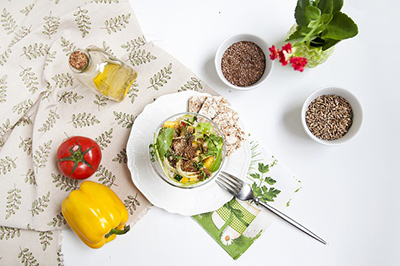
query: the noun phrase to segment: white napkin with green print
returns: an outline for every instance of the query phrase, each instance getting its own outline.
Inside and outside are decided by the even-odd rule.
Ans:
[[[126,163],[126,143],[136,117],[146,105],[161,95],[190,89],[216,94],[204,84],[189,70],[171,56],[151,43],[146,42],[129,3],[122,0],[95,0],[86,2],[78,0],[54,0],[12,1],[2,0],[0,6],[0,135],[0,265],[14,265],[22,263],[26,265],[53,265],[62,264],[60,245],[60,231],[68,227],[61,213],[61,202],[73,190],[77,189],[82,181],[72,180],[62,175],[56,165],[56,152],[58,147],[67,136],[82,135],[96,140],[102,149],[103,159],[98,170],[89,180],[105,184],[115,191],[130,213],[129,225],[138,221],[151,205],[133,185]],[[68,67],[68,56],[76,48],[85,48],[90,45],[95,45],[118,57],[134,67],[138,73],[138,78],[122,103],[112,102],[79,84]]]
[[[251,202],[243,201],[234,198],[223,206],[215,211],[194,216],[193,217],[209,234],[232,258],[236,260],[246,251],[277,218],[275,215]],[[256,140],[251,139],[250,143],[252,154],[252,160],[245,180],[252,188],[255,195],[265,202],[283,212],[289,207],[292,199],[302,188],[301,182],[295,177],[293,173],[280,162],[276,158],[261,147]]]

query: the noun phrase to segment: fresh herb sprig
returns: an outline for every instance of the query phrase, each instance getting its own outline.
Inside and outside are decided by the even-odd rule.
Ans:
[[[326,50],[333,46],[342,40],[354,37],[358,34],[358,28],[354,21],[348,16],[340,11],[343,5],[343,0],[298,0],[295,10],[295,17],[297,25],[296,31],[290,35],[286,41],[294,43],[299,41],[305,43],[310,46],[317,47],[322,47],[322,50]]]
[[[199,180],[203,180],[207,178],[207,174],[204,171],[203,165],[204,167],[204,165],[202,161],[198,162],[200,163],[193,162],[193,165],[199,172],[200,173]]]
[[[150,158],[151,162],[155,162],[156,158],[155,160],[156,156],[156,146],[154,144],[150,144],[149,146],[150,154]]]

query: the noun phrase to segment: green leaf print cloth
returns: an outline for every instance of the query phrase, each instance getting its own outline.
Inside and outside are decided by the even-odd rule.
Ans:
[[[279,219],[275,215],[253,203],[239,200],[234,198],[216,211],[192,216],[226,252],[235,260],[239,258],[269,226],[275,219]],[[250,140],[252,155],[251,163],[245,180],[252,188],[255,195],[272,206],[283,212],[289,206],[291,201],[294,196],[302,187],[301,182],[283,165],[273,156],[268,153],[254,140]]]
[[[82,181],[73,180],[61,175],[56,164],[57,148],[67,136],[85,136],[94,139],[101,147],[103,156],[101,164],[96,173],[88,179],[109,186],[125,204],[130,216],[128,223],[132,225],[146,213],[151,204],[134,186],[127,166],[126,145],[132,125],[145,106],[161,95],[192,89],[215,94],[207,85],[202,83],[192,72],[171,56],[150,42],[146,41],[128,1],[120,0],[51,0],[11,1],[5,0],[0,2],[0,180],[0,265],[61,265],[63,260],[61,250],[61,230],[69,228],[61,213],[61,204],[71,191],[78,189]],[[68,66],[68,57],[75,48],[85,48],[90,45],[95,45],[126,62],[137,70],[138,78],[122,103],[114,102],[92,92],[77,81]],[[195,79],[197,86],[189,86]],[[109,245],[118,244],[118,238]]]

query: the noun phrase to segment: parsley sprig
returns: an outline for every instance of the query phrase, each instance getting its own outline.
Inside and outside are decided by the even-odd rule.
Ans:
[[[274,197],[275,199],[281,191],[273,187],[269,187],[269,188],[265,185],[263,184],[274,185],[277,181],[265,174],[269,172],[270,167],[272,167],[276,164],[276,160],[274,160],[273,164],[270,165],[261,163],[258,164],[258,169],[259,173],[253,173],[249,175],[254,179],[255,182],[251,185],[254,195],[264,202],[270,201],[268,202],[270,202],[274,201]]]

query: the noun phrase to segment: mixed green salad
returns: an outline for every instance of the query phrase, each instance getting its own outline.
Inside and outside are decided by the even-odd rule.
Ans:
[[[224,142],[222,137],[217,134],[212,124],[204,118],[194,114],[186,114],[174,120],[167,121],[162,125],[158,133],[155,133],[154,139],[154,143],[150,145],[151,159],[153,163],[157,159],[165,175],[170,179],[182,186],[190,186],[208,179],[220,168],[224,154]]]

